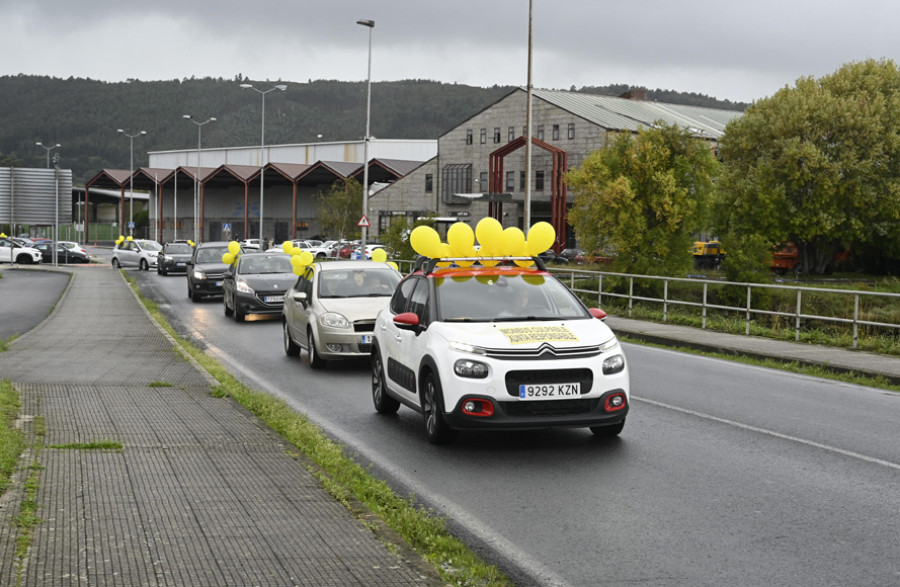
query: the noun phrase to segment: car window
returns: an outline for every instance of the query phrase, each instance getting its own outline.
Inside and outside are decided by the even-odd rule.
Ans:
[[[221,263],[222,256],[228,251],[227,247],[210,247],[196,250],[196,257],[195,261],[197,264],[208,263]]]
[[[175,244],[169,244],[164,247],[165,252],[171,254],[190,254],[193,252],[193,248],[188,244],[184,244],[179,243]]]
[[[402,282],[399,288],[397,288],[390,302],[390,309],[392,313],[399,314],[407,311],[408,303],[412,291],[415,286],[417,279],[413,277],[411,277]]]
[[[410,297],[409,311],[415,313],[419,318],[420,324],[427,324],[431,321],[428,318],[428,284],[426,279],[416,279],[416,285]]]

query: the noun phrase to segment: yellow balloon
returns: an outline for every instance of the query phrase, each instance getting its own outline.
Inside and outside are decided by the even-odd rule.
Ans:
[[[428,226],[420,226],[413,229],[410,235],[410,243],[415,252],[426,257],[433,258],[440,257],[442,252],[440,236],[434,229]]]
[[[294,247],[293,242],[289,240],[285,240],[282,244],[282,249],[286,252],[290,251]]]
[[[509,227],[503,231],[503,239],[502,254],[508,256],[516,256],[524,253],[525,238],[523,232],[516,227]]]
[[[491,217],[485,217],[479,221],[476,226],[475,233],[478,243],[483,247],[488,247],[493,250],[498,250],[501,246],[501,242],[503,231],[501,223],[497,220]]]
[[[440,254],[436,257],[431,258],[446,258],[454,256],[452,249],[448,243],[440,243],[441,249]],[[448,267],[453,263],[449,261],[444,262],[440,262],[436,263],[437,267]]]
[[[231,241],[228,245],[228,252],[232,254],[232,255],[236,255],[241,251],[240,244],[236,241]]]
[[[313,254],[310,251],[306,250],[300,253],[297,257],[299,257],[300,263],[303,266],[307,266],[313,262],[314,258]]]
[[[455,252],[458,256],[463,257],[471,257],[473,258],[477,256],[477,252],[472,244],[470,245],[467,250]],[[468,267],[474,264],[474,259],[465,261],[461,260],[456,262],[460,267]]]
[[[372,260],[378,262],[385,262],[387,259],[387,254],[385,250],[381,248],[377,248],[372,253]]]
[[[290,259],[290,261],[291,265],[295,268],[299,267],[303,267],[305,265],[302,261],[300,255],[292,255]]]
[[[222,262],[228,265],[230,265],[234,262],[235,258],[233,253],[227,252],[229,253],[224,253],[222,257]]]
[[[456,256],[465,256],[472,247],[474,243],[475,236],[473,230],[468,224],[461,222],[456,222],[447,230],[447,240],[453,252]]]
[[[555,242],[556,236],[555,230],[552,225],[546,222],[538,222],[532,226],[528,233],[527,240],[527,251],[529,255],[535,256],[551,248]]]
[[[305,268],[303,266],[297,265],[293,266],[292,270],[294,274],[299,276],[303,273]]]
[[[127,239],[129,241],[133,241],[133,236],[128,236]]]
[[[392,267],[394,269],[398,271],[399,271],[399,267],[397,263],[392,261],[387,261],[388,265]]]

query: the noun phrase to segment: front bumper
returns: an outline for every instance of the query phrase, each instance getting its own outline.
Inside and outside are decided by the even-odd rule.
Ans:
[[[235,307],[246,314],[281,314],[284,304],[282,295],[282,301],[278,302],[266,302],[258,296],[263,294],[252,294],[235,292],[234,299],[234,303]],[[274,294],[264,294],[268,296],[270,296]]]

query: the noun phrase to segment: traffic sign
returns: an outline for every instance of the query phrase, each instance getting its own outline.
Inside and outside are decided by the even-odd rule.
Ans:
[[[370,225],[369,221],[366,215],[363,215],[359,221],[357,225],[359,226],[357,227],[369,227]]]

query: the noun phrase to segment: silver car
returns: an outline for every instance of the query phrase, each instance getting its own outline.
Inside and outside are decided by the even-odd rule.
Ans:
[[[112,255],[111,264],[114,269],[130,266],[136,266],[141,270],[146,271],[151,268],[156,269],[157,265],[157,258],[162,249],[162,245],[156,241],[140,239],[136,239],[129,241],[125,241],[115,246]]]
[[[365,357],[371,353],[375,319],[378,312],[387,306],[401,277],[400,273],[388,264],[370,261],[327,261],[312,264],[305,269],[296,282],[286,293],[282,314],[284,349],[287,356],[298,356],[301,349],[307,350],[311,367],[315,369],[325,368],[329,359]]]

